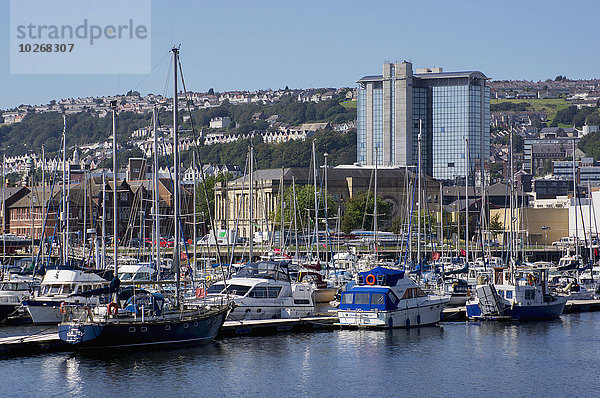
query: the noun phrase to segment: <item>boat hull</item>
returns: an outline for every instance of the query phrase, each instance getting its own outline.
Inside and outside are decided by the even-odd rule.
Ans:
[[[314,302],[317,303],[329,303],[329,302],[334,300],[338,290],[338,288],[319,288],[314,290]]]
[[[553,319],[559,317],[562,313],[567,300],[564,298],[558,298],[557,300],[552,302],[534,305],[523,305],[505,306],[504,310],[501,316],[507,318],[515,320],[540,320]],[[466,306],[467,317],[470,319],[478,319],[487,318],[482,313],[481,309],[477,303],[468,303]]]
[[[0,304],[0,322],[4,321],[7,318],[16,311],[20,304]]]
[[[60,306],[61,302],[57,301],[48,301],[26,300],[23,303],[30,315],[34,324],[45,325],[61,323],[62,317],[61,319]]]
[[[59,325],[59,338],[79,348],[101,348],[138,347],[160,345],[188,345],[205,343],[214,339],[225,321],[228,309],[224,309],[207,314],[188,317],[184,319],[165,319],[145,321],[109,321],[105,322],[63,323]]]
[[[371,310],[367,311],[353,310],[338,310],[339,324],[343,327],[389,328],[406,328],[433,325],[437,323],[441,320],[443,310],[448,302],[448,298],[429,300],[422,305],[416,307],[393,310],[394,311],[381,311]]]

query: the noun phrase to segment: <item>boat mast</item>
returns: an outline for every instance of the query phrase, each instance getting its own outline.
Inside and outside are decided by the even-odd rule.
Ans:
[[[44,240],[45,234],[45,226],[42,220],[44,217],[44,212],[46,208],[45,193],[45,164],[46,166],[45,157],[45,148],[42,144],[42,203],[40,207],[41,209],[41,232],[40,239]],[[41,263],[44,264],[44,246],[43,240],[40,246],[41,256]]]
[[[254,189],[253,168],[253,161],[254,163],[253,154],[253,136],[251,136],[250,146],[249,161],[250,166],[249,181],[249,236],[249,262],[252,262],[253,256],[253,239],[254,235],[253,230],[253,211],[254,203],[253,193]]]
[[[66,221],[65,219],[66,215],[66,186],[67,182],[66,161],[66,116],[67,115],[63,114],[63,132],[62,137],[63,145],[62,152],[63,150],[62,169],[63,173],[62,184],[62,192],[61,221],[63,239],[62,256],[62,264],[66,266],[68,258],[67,240],[67,236],[68,232],[65,227]]]
[[[174,235],[173,264],[176,275],[176,306],[179,307],[180,301],[180,293],[179,289],[180,279],[180,239],[181,232],[179,224],[180,216],[179,166],[178,112],[177,81],[178,54],[179,50],[176,46],[172,48],[173,56],[173,132],[174,174],[173,178],[174,228]]]
[[[67,248],[66,254],[68,259],[69,238],[70,226],[70,191],[71,185],[70,183],[71,179],[71,175],[70,160],[67,165],[67,186],[66,209],[66,243],[65,247]],[[65,148],[66,150],[66,145]]]
[[[3,249],[3,258],[2,265],[6,267],[6,229],[5,231],[6,223],[6,212],[7,208],[5,198],[6,177],[5,173],[6,163],[6,157],[3,153],[2,176],[2,213],[3,217],[2,222]]]
[[[193,154],[192,165],[192,172],[194,185],[193,186],[193,224],[192,222],[193,230],[193,266],[192,270],[194,277],[196,272],[197,262],[197,216],[196,211],[197,195],[196,190],[197,192],[196,181],[196,153],[194,150]],[[228,243],[229,246],[229,235],[227,235]]]
[[[466,209],[465,232],[465,240],[466,250],[465,263],[468,267],[469,255],[469,197],[468,193],[469,179],[469,155],[468,138],[465,138],[465,193]]]
[[[509,241],[509,248],[511,275],[513,274],[514,268],[514,254],[515,250],[514,227],[514,205],[515,207],[514,198],[514,181],[513,179],[514,175],[513,152],[513,135],[511,131],[509,141],[509,147],[510,169],[509,173],[508,180],[510,184],[510,218]]]
[[[103,170],[102,177],[103,192],[102,197],[102,269],[106,270],[106,172]]]
[[[440,181],[440,193],[439,197],[440,219],[440,240],[441,248],[440,252],[442,257],[443,257],[444,251],[444,234],[443,213],[443,185]],[[442,267],[444,267],[444,263],[442,260]],[[444,269],[442,269],[442,272],[444,272]]]
[[[422,128],[422,119],[419,119],[418,149],[418,158],[417,181],[418,186],[417,191],[417,199],[418,197],[417,206],[417,264],[421,265],[421,238],[420,234],[421,228],[421,173],[421,150]]]
[[[592,195],[591,186],[589,178],[588,179],[588,188],[589,200],[588,204],[589,222],[589,258],[588,262],[591,264],[589,265],[593,264],[593,260],[592,239]]]
[[[155,104],[153,110],[153,123],[154,145],[154,196],[154,206],[155,242],[155,248],[156,252],[155,257],[157,279],[159,276],[161,260],[160,259],[160,219],[159,190],[159,177],[158,148],[157,112],[156,105]]]
[[[313,140],[312,143],[313,170],[314,190],[315,219],[315,240],[317,263],[320,259],[319,246],[319,238],[318,215],[318,207],[317,200],[318,202],[317,187],[317,178],[316,159],[315,140]]]
[[[326,239],[326,245],[331,245],[331,239],[328,220],[328,196],[327,198],[328,190],[328,153],[324,153],[324,200],[325,227]],[[333,249],[329,248],[325,250],[325,260],[327,261],[329,251]]]
[[[117,143],[116,112],[117,104],[115,100],[111,103],[113,110],[112,115],[113,141],[112,139],[113,159],[113,254],[114,276],[118,278],[118,263],[117,259],[118,253],[118,212],[117,189]]]
[[[297,259],[299,256],[299,244],[298,237],[297,216],[296,194],[295,185],[295,176],[292,176],[292,185],[293,195],[294,215],[294,219],[295,239],[296,243],[295,248],[295,258]]]
[[[573,177],[573,185],[574,193],[573,198],[574,202],[575,236],[575,257],[579,256],[579,246],[578,231],[577,198],[577,186],[576,171],[575,148],[575,139],[573,139],[572,144],[572,153],[573,157],[572,161]]]
[[[282,171],[280,183],[281,201],[281,230],[280,243],[281,253],[283,256],[285,240],[284,236],[284,227],[285,229],[284,220],[284,210],[285,206],[284,187],[284,168],[282,164],[282,168],[281,171]]]
[[[83,214],[84,218],[83,223],[83,251],[85,257],[85,251],[87,240],[87,186],[87,172],[85,166],[84,167],[84,193],[83,197],[84,201],[84,207]]]
[[[377,185],[378,177],[377,173],[378,169],[378,146],[375,146],[374,150],[375,152],[375,158],[374,181],[374,194],[373,225],[373,229],[374,247],[375,253],[377,256],[377,241],[378,219],[377,196]]]

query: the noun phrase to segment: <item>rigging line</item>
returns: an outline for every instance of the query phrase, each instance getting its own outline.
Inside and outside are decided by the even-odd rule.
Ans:
[[[156,65],[152,68],[150,72],[144,76],[140,82],[134,87],[132,91],[134,91],[151,75],[158,66],[160,66],[166,57],[171,54],[171,51],[167,52],[165,54]]]
[[[372,169],[370,178],[369,183],[369,187],[367,191],[367,196],[365,204],[365,207],[361,224],[361,230],[364,230],[364,227],[366,219],[368,204],[370,198],[371,188],[373,183],[374,175],[374,169]]]
[[[166,97],[167,94],[168,84],[170,80],[170,76],[172,67],[172,64],[173,60],[171,59],[167,73],[166,79],[164,84],[162,96],[165,97]]]
[[[192,130],[194,150],[195,150],[199,161],[202,164],[198,148],[198,141],[189,102],[187,89],[185,83],[180,57],[175,57],[178,64],[183,88],[186,101],[186,105]],[[207,206],[209,221],[213,231],[216,237],[217,232],[209,201],[204,172],[203,167],[199,168],[201,172],[202,185]],[[229,290],[226,279],[224,268],[222,265],[220,246],[217,238],[215,240],[218,260],[221,265],[220,267],[227,297],[229,300]],[[253,182],[250,180],[250,186],[253,187]],[[194,180],[194,191],[196,188],[196,183]],[[254,194],[252,188],[250,194]],[[174,147],[174,151],[179,149]],[[177,111],[174,108],[173,112]],[[194,221],[194,229],[195,227],[195,220]],[[251,257],[249,261],[252,261]]]
[[[178,64],[183,88],[186,101],[186,106],[188,113],[190,117],[190,123],[192,131],[194,149],[196,152],[198,159],[201,164],[203,163],[200,154],[198,147],[198,140],[190,107],[188,96],[188,92],[186,87],[180,58],[178,58]],[[203,184],[204,196],[206,201],[209,219],[210,224],[215,234],[217,230],[210,205],[209,198],[206,186],[206,181],[203,168],[201,167],[200,171]],[[216,243],[217,255],[220,261],[221,256],[220,247],[217,239]]]

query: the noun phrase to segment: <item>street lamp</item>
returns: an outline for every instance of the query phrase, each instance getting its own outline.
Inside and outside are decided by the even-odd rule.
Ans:
[[[547,230],[550,230],[551,228],[551,227],[544,225],[540,228],[544,231],[544,246],[547,247]]]

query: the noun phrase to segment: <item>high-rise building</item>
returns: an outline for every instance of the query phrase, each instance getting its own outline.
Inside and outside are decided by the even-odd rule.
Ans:
[[[479,71],[455,72],[443,72],[442,68],[417,69],[417,73],[413,75],[412,64],[406,61],[399,63],[383,63],[383,75],[362,77],[359,81],[357,111],[357,163],[364,165],[380,165],[391,166],[416,165],[418,157],[418,134],[422,131],[421,139],[422,171],[439,180],[452,180],[465,175],[465,139],[468,139],[470,176],[481,169],[490,152],[490,91],[486,84],[487,77]]]

